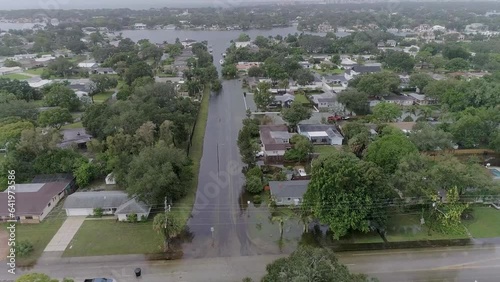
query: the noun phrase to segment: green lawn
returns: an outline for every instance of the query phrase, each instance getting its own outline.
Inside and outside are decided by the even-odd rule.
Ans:
[[[308,98],[305,95],[301,94],[297,94],[299,95],[295,95],[295,97],[294,101],[302,104],[309,104],[311,103]]]
[[[203,152],[203,143],[208,116],[209,104],[210,92],[210,88],[206,86],[205,90],[206,89],[202,99],[200,109],[199,111],[192,141],[192,145],[190,149],[189,156],[193,162],[193,179],[192,184],[187,193],[187,195],[176,204],[177,206],[188,207],[180,210],[183,212],[182,216],[186,222],[189,218],[191,213],[191,208],[194,203],[198,184],[198,180],[199,168],[201,159]]]
[[[87,256],[112,255],[129,254],[149,254],[156,253],[161,250],[162,244],[162,237],[152,229],[152,220],[141,223],[133,223],[117,222],[113,219],[104,219],[102,220],[86,220],[75,235],[63,254],[64,257]]]
[[[314,148],[314,153],[323,154],[327,154],[329,153],[338,151],[339,150],[335,147],[330,145],[315,145]]]
[[[420,221],[420,215],[412,214],[404,214],[402,215],[396,215],[390,218],[388,222],[387,231],[387,235],[386,237],[389,242],[414,241],[423,240],[431,240],[454,239],[461,239],[468,238],[465,229],[461,229],[460,232],[452,234],[445,234],[439,233],[432,231],[430,236],[426,225],[421,226]]]
[[[28,79],[31,77],[20,73],[14,73],[12,74],[3,75],[0,77],[5,78],[15,79],[19,80]]]
[[[82,121],[66,125],[61,128],[62,129],[68,129],[83,128],[82,122],[80,122]]]
[[[344,73],[344,70],[338,69],[332,69],[330,70],[313,70],[316,72],[322,75],[329,74],[340,74]]]
[[[26,266],[33,265],[43,252],[45,248],[55,234],[60,228],[66,217],[65,213],[62,209],[62,202],[39,224],[16,224],[16,242],[27,241],[32,243],[34,248],[33,252],[27,257],[19,258],[16,260],[17,266]],[[3,223],[2,227],[6,225]]]
[[[94,95],[93,99],[95,104],[101,104],[107,101],[114,93],[114,91],[108,91]]]
[[[30,69],[25,71],[25,73],[27,73],[35,75],[41,75],[45,69],[46,68],[37,68],[35,69]]]
[[[500,211],[490,207],[473,207],[473,213],[474,219],[470,221],[465,221],[465,224],[471,234],[475,238],[479,238],[500,237]]]

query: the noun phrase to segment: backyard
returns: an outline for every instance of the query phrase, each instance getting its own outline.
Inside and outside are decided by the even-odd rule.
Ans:
[[[500,237],[500,210],[495,209],[491,207],[473,207],[473,219],[464,223],[473,237],[476,238],[483,238]]]
[[[328,154],[333,152],[337,152],[338,150],[335,146],[327,145],[315,145],[314,148],[314,153],[317,153],[321,155],[324,154]]]
[[[295,98],[294,101],[302,104],[309,104],[311,103],[309,99],[303,94],[297,94],[296,96],[295,94]]]
[[[107,91],[94,95],[93,99],[95,104],[101,104],[105,102],[109,99],[111,98],[114,93],[114,91]]]
[[[25,71],[25,73],[36,75],[41,75],[46,68],[37,68],[35,69],[30,69]]]
[[[118,222],[113,218],[110,219],[86,220],[75,235],[63,254],[64,257],[87,256],[112,255],[127,254],[151,254],[161,251],[162,243],[162,237],[153,229],[152,225],[153,221],[151,220],[145,222],[133,223]]]

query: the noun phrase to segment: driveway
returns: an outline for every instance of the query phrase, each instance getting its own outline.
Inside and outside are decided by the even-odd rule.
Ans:
[[[78,230],[81,226],[85,220],[86,216],[76,216],[74,217],[68,217],[54,236],[45,249],[44,252],[63,252],[69,244]]]

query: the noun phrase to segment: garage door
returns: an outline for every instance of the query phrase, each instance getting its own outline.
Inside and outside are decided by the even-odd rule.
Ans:
[[[87,209],[66,209],[66,212],[67,216],[85,216],[92,215],[92,211]]]

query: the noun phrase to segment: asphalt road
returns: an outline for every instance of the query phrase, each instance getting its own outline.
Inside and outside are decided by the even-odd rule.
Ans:
[[[246,113],[240,80],[223,81],[223,91],[218,94],[212,94],[210,98],[208,119],[205,136],[203,154],[200,167],[198,188],[191,218],[188,223],[189,230],[193,236],[193,240],[183,245],[184,258],[221,257],[247,255],[256,254],[252,249],[252,245],[247,235],[246,226],[246,217],[240,215],[240,199],[243,191],[244,177],[242,173],[242,165],[237,145],[237,137]]]
[[[119,282],[139,281],[152,282],[178,281],[229,282],[239,281],[243,278],[248,276],[258,281],[265,272],[266,265],[283,255],[260,255],[258,256],[243,256],[177,260],[173,261],[147,261],[141,256],[123,256],[79,258],[70,258],[61,260],[40,262],[33,268],[25,271],[46,273],[56,278],[73,277],[79,282],[88,277],[110,277]],[[364,273],[372,277],[377,277],[381,282],[428,281],[445,281],[496,282],[500,281],[500,246],[486,244],[461,247],[384,251],[342,253],[338,254],[340,261],[348,266],[351,271]],[[6,272],[6,266],[3,262],[0,267],[0,281],[10,281],[16,277]],[[141,267],[143,276],[138,280],[134,275],[135,267]],[[18,271],[18,275],[24,271]]]

